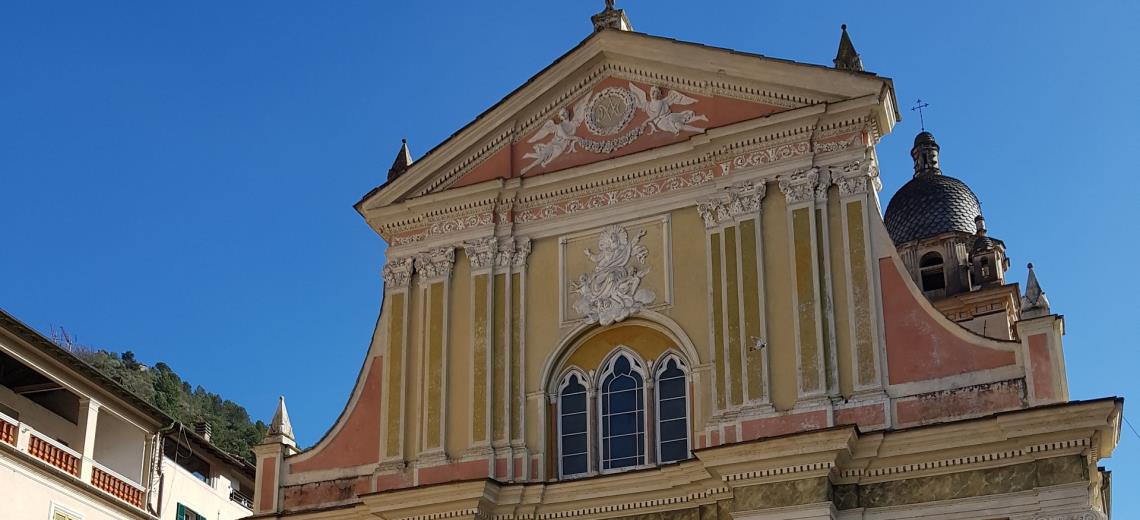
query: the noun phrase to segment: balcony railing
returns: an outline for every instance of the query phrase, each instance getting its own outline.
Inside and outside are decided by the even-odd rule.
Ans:
[[[142,510],[146,491],[140,486],[131,482],[121,475],[97,463],[93,463],[92,474],[92,484],[98,488]]]
[[[230,500],[248,509],[253,510],[252,498],[248,497],[236,490],[232,490],[230,494]]]
[[[27,451],[33,456],[74,476],[79,477],[81,473],[80,463],[83,459],[82,455],[48,438],[42,436],[35,431],[31,431]]]
[[[145,488],[131,481],[125,477],[38,432],[27,425],[0,413],[0,442],[6,443],[18,450],[46,463],[82,482],[84,473],[89,473],[88,483],[110,495],[141,510],[145,508]],[[89,466],[89,471],[83,471]]]

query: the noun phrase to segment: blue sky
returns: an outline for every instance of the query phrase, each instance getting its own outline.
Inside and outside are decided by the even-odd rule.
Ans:
[[[132,350],[145,362],[165,361],[187,379],[243,404],[256,416],[268,420],[278,394],[285,394],[302,444],[314,443],[337,417],[360,367],[380,306],[383,244],[350,206],[382,180],[403,136],[417,155],[428,150],[587,36],[600,0],[565,2],[66,2],[5,2],[0,7],[0,219],[5,228],[0,306],[42,331],[62,325],[83,343],[117,351]],[[638,31],[807,62],[829,64],[845,22],[868,70],[893,78],[905,118],[879,146],[885,201],[910,175],[909,147],[919,121],[907,108],[919,97],[930,102],[926,123],[940,141],[944,172],[965,180],[980,196],[991,234],[1006,241],[1013,260],[1012,280],[1024,282],[1024,263],[1032,261],[1056,311],[1066,316],[1065,343],[1072,399],[1134,395],[1140,388],[1136,370],[1137,223],[1138,189],[1131,152],[1138,143],[1134,25],[1140,17],[1140,4],[1128,2],[1066,3],[967,2],[948,4],[894,2],[803,4],[795,2],[620,0]],[[1121,519],[1140,512],[1140,497],[1125,492],[1140,473],[1140,439],[1126,427],[1114,458],[1116,512]]]

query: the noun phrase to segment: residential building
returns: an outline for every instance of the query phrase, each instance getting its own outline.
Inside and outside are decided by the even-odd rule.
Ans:
[[[67,520],[153,519],[172,520],[234,520],[251,514],[253,468],[250,464],[215,447],[202,435],[186,427],[12,316],[0,310],[0,487],[9,499],[0,501],[0,518]]]

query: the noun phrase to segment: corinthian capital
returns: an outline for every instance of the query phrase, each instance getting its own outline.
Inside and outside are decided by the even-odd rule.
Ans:
[[[521,267],[525,265],[531,250],[531,240],[527,237],[505,237],[499,239],[495,256],[495,267],[502,269],[509,269],[513,267]]]
[[[485,237],[464,242],[463,247],[472,269],[478,269],[490,267],[494,261],[497,251],[498,239],[494,237]]]
[[[832,167],[833,174],[836,183],[839,187],[840,196],[844,197],[867,193],[869,182],[873,181],[873,167],[870,160],[858,160],[838,167]]]
[[[385,288],[390,289],[407,288],[410,282],[413,270],[413,258],[394,258],[387,261],[382,270]]]
[[[735,216],[753,215],[759,213],[761,208],[761,202],[766,193],[766,186],[763,182],[755,183],[751,181],[747,181],[727,188],[729,194],[728,211],[730,215]]]
[[[455,259],[454,247],[441,247],[422,252],[415,255],[415,270],[423,280],[432,280],[450,277]]]
[[[819,168],[814,167],[797,171],[790,174],[779,177],[779,185],[780,189],[784,194],[788,204],[794,204],[812,201],[816,196],[816,189],[819,179]]]

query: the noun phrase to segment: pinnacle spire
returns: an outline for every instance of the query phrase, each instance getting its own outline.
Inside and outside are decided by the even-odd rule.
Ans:
[[[1036,277],[1033,264],[1029,262],[1028,267],[1028,275],[1025,294],[1021,300],[1021,314],[1023,319],[1045,316],[1051,314],[1049,302]]]
[[[863,65],[861,61],[860,56],[855,49],[848,33],[846,24],[841,24],[842,33],[836,57],[833,61],[836,68],[842,70],[863,71]]]
[[[401,147],[391,167],[388,172],[387,180],[391,181],[401,175],[414,163],[408,147],[406,139],[402,139]]]
[[[633,27],[622,9],[616,9],[614,6],[614,0],[605,0],[605,5],[604,10],[590,17],[594,28],[594,32],[600,32],[604,30],[611,29],[626,31],[632,31]]]
[[[266,437],[266,441],[270,441],[274,437],[280,437],[282,442],[289,444],[295,444],[295,439],[283,396],[279,396],[279,401],[274,415],[269,426]]]

